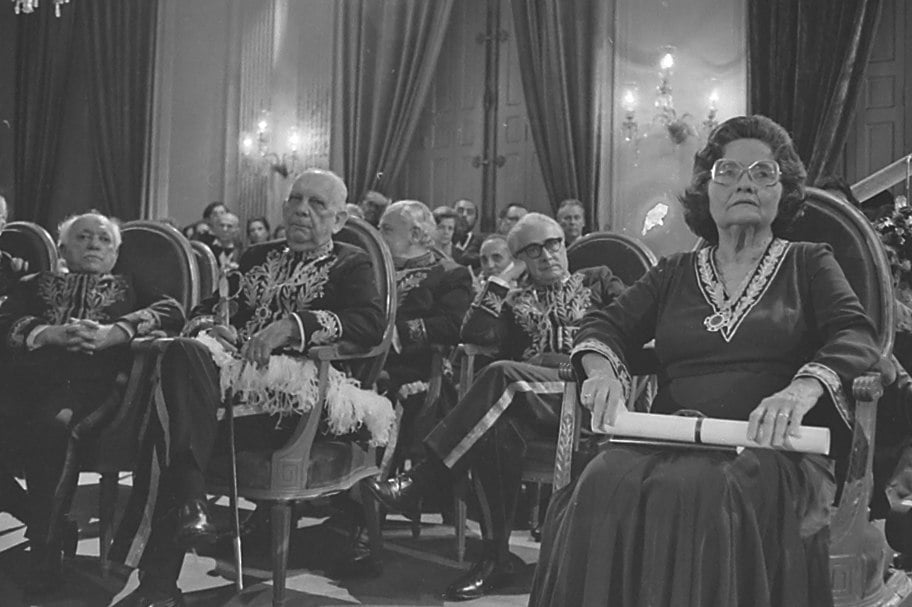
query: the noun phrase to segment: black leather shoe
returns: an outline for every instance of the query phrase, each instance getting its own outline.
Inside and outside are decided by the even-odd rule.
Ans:
[[[511,554],[505,559],[499,560],[493,557],[486,556],[474,564],[470,570],[447,587],[443,599],[451,601],[463,601],[476,599],[509,585],[524,566],[524,562],[515,555]]]
[[[178,514],[178,527],[176,539],[179,545],[185,548],[192,548],[204,544],[213,544],[217,538],[217,529],[210,519],[206,502],[200,499],[192,499],[180,507]]]
[[[410,473],[406,472],[384,481],[378,481],[372,478],[366,480],[367,486],[381,504],[390,510],[400,512],[412,513],[416,511],[419,497],[415,481]]]
[[[542,541],[542,528],[540,523],[536,523],[534,527],[530,530],[530,534],[531,538],[534,542],[539,543]]]
[[[179,590],[168,593],[151,592],[140,588],[129,595],[117,603],[114,607],[187,607],[182,594]]]

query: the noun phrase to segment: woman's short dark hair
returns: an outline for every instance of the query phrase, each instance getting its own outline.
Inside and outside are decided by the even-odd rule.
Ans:
[[[801,210],[805,199],[806,170],[788,133],[782,126],[765,116],[755,115],[734,117],[722,123],[712,131],[704,148],[695,154],[692,181],[679,198],[684,208],[685,221],[693,233],[711,243],[718,243],[718,231],[709,209],[708,186],[711,176],[711,169],[716,160],[723,157],[725,146],[733,141],[743,139],[754,139],[762,141],[768,145],[780,167],[782,192],[777,215],[771,226],[774,235],[781,236],[786,233]]]
[[[446,206],[439,206],[432,211],[433,217],[438,224],[445,219],[451,219],[455,220],[459,217],[456,212],[452,207]]]
[[[267,233],[270,233],[271,229],[269,222],[266,217],[262,216],[258,216],[247,219],[246,226],[248,232],[250,227],[253,223],[258,222],[262,223]]]

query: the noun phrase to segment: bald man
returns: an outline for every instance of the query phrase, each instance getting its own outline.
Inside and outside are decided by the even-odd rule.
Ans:
[[[405,510],[441,477],[470,470],[482,508],[484,548],[478,561],[445,590],[447,600],[472,600],[510,584],[522,565],[509,551],[508,543],[521,482],[522,463],[528,441],[537,437],[557,438],[563,385],[558,376],[558,364],[568,361],[578,325],[586,311],[608,305],[626,287],[605,266],[569,272],[563,229],[554,219],[538,213],[530,213],[521,218],[506,237],[515,260],[524,262],[488,279],[481,292],[475,299],[462,326],[462,341],[497,348],[500,360],[483,369],[462,399],[424,440],[431,458],[388,482],[368,481],[368,486],[388,508]],[[512,280],[520,281],[514,290],[509,284]]]
[[[161,404],[168,412],[169,424],[151,425],[146,443],[155,445],[158,459],[170,451],[191,473],[166,489],[180,494],[180,501],[188,505],[175,513],[169,509],[170,498],[159,499],[152,516],[144,506],[152,493],[135,489],[115,543],[113,554],[131,566],[140,565],[140,586],[125,605],[132,607],[171,607],[184,604],[176,583],[186,549],[213,540],[215,530],[207,513],[203,478],[217,435],[216,412],[221,405],[220,372],[242,361],[260,372],[244,385],[243,397],[274,405],[313,406],[299,401],[299,392],[277,401],[276,392],[280,387],[267,385],[266,366],[273,367],[272,354],[299,354],[311,347],[336,343],[343,335],[346,341],[368,348],[381,342],[386,322],[370,259],[362,249],[333,240],[347,220],[345,183],[331,171],[308,169],[296,179],[283,206],[286,241],[262,243],[248,249],[239,262],[238,272],[231,276],[228,292],[235,295],[229,305],[229,323],[223,324],[217,293],[209,297],[193,310],[184,332],[199,339],[183,338],[171,342],[161,359]],[[287,441],[300,419],[290,409],[287,416],[255,415],[237,420],[237,442],[239,451],[277,447]],[[148,478],[153,465],[151,447],[140,454],[141,469],[136,476]],[[308,381],[303,363],[298,357],[288,364],[300,364],[294,375]],[[151,527],[151,536],[145,541],[143,532]]]

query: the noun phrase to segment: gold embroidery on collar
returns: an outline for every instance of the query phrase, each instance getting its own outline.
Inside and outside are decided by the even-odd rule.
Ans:
[[[700,250],[695,259],[697,277],[700,290],[713,312],[704,319],[704,325],[707,331],[720,333],[726,342],[730,342],[745,318],[766,292],[783,261],[791,242],[776,238],[768,247],[745,287],[732,298],[727,296],[713,261],[713,253],[716,247],[708,247]]]
[[[531,344],[523,353],[524,360],[545,352],[569,353],[578,323],[591,305],[591,289],[583,284],[583,274],[574,273],[561,283],[560,287],[550,288],[538,291],[533,287],[528,287],[514,294],[510,300],[516,322],[530,338]]]

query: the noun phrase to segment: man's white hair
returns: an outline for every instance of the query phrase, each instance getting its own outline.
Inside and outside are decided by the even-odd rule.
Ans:
[[[511,254],[516,256],[517,250],[519,235],[523,230],[532,225],[539,225],[541,224],[554,226],[563,235],[563,230],[559,223],[553,218],[547,215],[535,212],[530,212],[520,218],[507,234],[507,241]]]
[[[119,221],[94,210],[88,212],[70,216],[63,220],[58,226],[58,247],[66,242],[68,238],[70,230],[76,221],[82,218],[89,217],[98,217],[104,219],[111,226],[112,236],[115,248],[119,248],[122,241]]]
[[[386,210],[383,215],[394,214],[398,214],[407,220],[411,227],[417,227],[420,232],[420,245],[427,247],[431,247],[434,245],[437,226],[436,220],[428,207],[422,202],[415,200],[400,200],[390,205]]]

